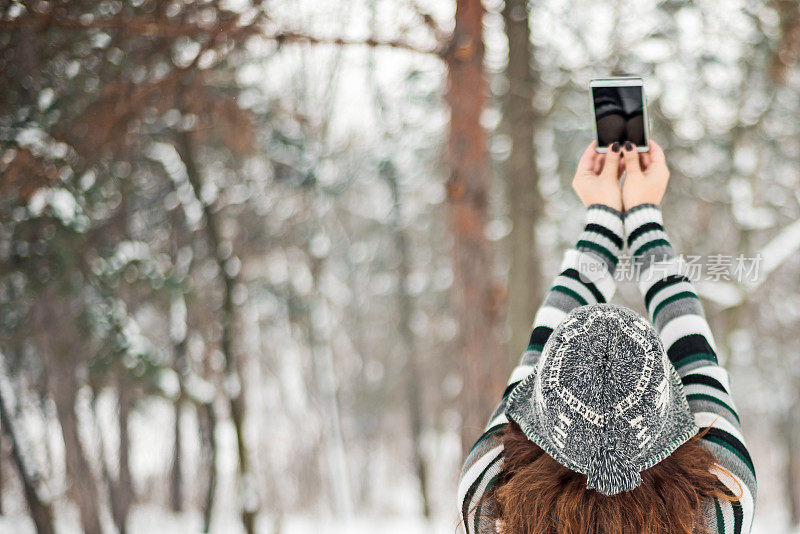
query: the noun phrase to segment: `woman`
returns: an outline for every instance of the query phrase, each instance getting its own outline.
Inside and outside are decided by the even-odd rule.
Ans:
[[[623,148],[615,141],[606,154],[597,154],[593,142],[581,156],[572,186],[587,209],[585,228],[574,248],[566,252],[560,272],[535,317],[530,342],[484,432],[468,454],[461,473],[458,494],[461,517],[467,532],[542,533],[655,533],[680,532],[745,533],[750,531],[756,494],[755,474],[731,395],[727,372],[717,364],[715,343],[696,292],[663,227],[660,207],[670,175],[661,146],[651,141],[649,152],[640,154],[629,141]],[[607,303],[615,292],[614,273],[624,242],[631,253],[633,270],[653,324],[629,309]],[[627,175],[620,188],[621,171]]]

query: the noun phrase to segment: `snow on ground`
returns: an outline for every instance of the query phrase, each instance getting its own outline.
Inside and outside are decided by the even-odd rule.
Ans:
[[[427,524],[422,517],[385,517],[367,516],[346,522],[329,518],[316,517],[311,515],[294,515],[284,518],[279,531],[283,534],[373,534],[377,532],[384,534],[453,534],[457,533],[455,518],[438,518]],[[132,511],[129,524],[130,534],[189,534],[201,532],[201,518],[199,513],[174,514],[162,508],[149,506],[138,506]],[[0,517],[0,534],[36,534],[32,523],[27,516],[16,515],[8,517]],[[211,532],[215,534],[242,534],[243,530],[235,515],[224,515],[218,514],[212,524]],[[67,514],[70,518],[56,522],[56,529],[59,534],[79,534],[80,530],[76,514]],[[262,513],[257,523],[257,532],[266,534],[274,532],[274,517]],[[111,532],[115,531],[111,525],[106,525],[106,531]]]
[[[366,516],[346,522],[330,518],[308,515],[292,515],[284,518],[279,531],[283,534],[373,534],[377,532],[383,534],[453,534],[457,532],[454,518],[439,517],[427,524],[421,517],[390,517]],[[129,532],[133,534],[185,534],[200,533],[201,521],[199,513],[173,514],[162,508],[150,506],[138,506],[131,512]],[[27,516],[16,515],[11,517],[0,517],[0,534],[36,534],[33,526]],[[775,526],[786,522],[766,517],[757,518],[751,534],[800,534],[800,528],[792,530],[782,530]],[[236,516],[218,514],[212,525],[212,534],[239,534],[243,532]],[[60,520],[56,525],[58,534],[80,534],[76,514],[67,514],[68,521]],[[267,534],[274,532],[274,518],[262,513],[257,524],[257,532]],[[113,532],[113,528],[109,525],[106,531]]]

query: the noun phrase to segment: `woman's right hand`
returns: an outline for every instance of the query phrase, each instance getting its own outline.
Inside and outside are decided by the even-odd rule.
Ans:
[[[666,190],[670,175],[662,148],[656,142],[651,140],[649,152],[641,153],[637,152],[636,146],[628,142],[623,148],[623,166],[626,172],[626,176],[622,188],[622,202],[624,211],[641,204],[649,203],[660,205]]]
[[[579,161],[572,183],[573,188],[584,205],[588,207],[594,204],[601,204],[622,212],[622,201],[619,180],[621,173],[621,157],[620,146],[618,141],[609,146],[606,154],[598,154],[595,149],[597,143],[593,141],[585,150]]]

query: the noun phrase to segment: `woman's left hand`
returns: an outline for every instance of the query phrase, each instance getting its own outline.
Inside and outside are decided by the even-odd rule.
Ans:
[[[584,205],[588,207],[593,204],[602,204],[622,212],[622,197],[619,179],[621,172],[621,148],[619,143],[614,143],[608,147],[608,152],[604,154],[598,154],[595,150],[596,143],[594,140],[586,149],[580,159],[571,185]]]

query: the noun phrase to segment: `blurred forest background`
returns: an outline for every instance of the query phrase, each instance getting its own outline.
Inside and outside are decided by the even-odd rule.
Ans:
[[[760,480],[755,532],[793,532],[800,523],[800,147],[800,8],[796,0],[612,0],[326,0],[0,0],[0,532],[71,532],[453,532],[456,524],[455,489],[463,452],[479,434],[523,348],[541,295],[582,225],[582,208],[569,186],[578,156],[592,137],[587,82],[598,75],[631,74],[644,76],[654,139],[664,146],[673,176],[663,207],[670,234],[683,254],[763,256],[757,281],[706,277],[698,285],[732,383]],[[643,312],[635,285],[622,282],[616,300]]]

